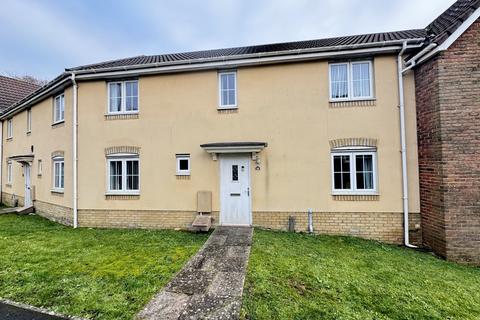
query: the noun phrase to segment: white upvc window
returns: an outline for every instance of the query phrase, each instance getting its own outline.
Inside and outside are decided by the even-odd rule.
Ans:
[[[38,176],[42,176],[43,171],[43,167],[42,160],[40,159],[38,160],[37,169],[37,174]]]
[[[237,74],[234,70],[229,72],[220,72],[218,76],[219,82],[219,109],[232,109],[237,108]]]
[[[62,157],[54,157],[53,159],[52,157],[53,177],[53,191],[63,192],[64,188],[64,158]]]
[[[371,61],[351,61],[353,62],[331,63],[329,67],[330,101],[362,100],[373,99],[373,69]]]
[[[9,139],[13,137],[13,119],[11,118],[7,120],[7,139]]]
[[[140,183],[139,160],[138,155],[117,155],[111,156],[107,159],[107,194],[139,194],[140,188]]]
[[[190,155],[188,154],[177,154],[176,157],[176,175],[181,176],[189,176],[190,174]]]
[[[7,184],[12,184],[13,180],[13,164],[11,160],[10,159],[7,163]]]
[[[63,93],[54,98],[53,118],[53,122],[54,124],[64,122],[65,110],[65,97]]]
[[[129,81],[117,81],[108,83],[108,114],[138,113],[139,107],[138,80],[131,80]]]
[[[31,109],[27,109],[27,133],[30,133],[32,128],[32,114]]]
[[[331,156],[332,166],[332,190],[333,194],[377,194],[377,171],[376,150],[343,150],[339,149],[333,151]]]

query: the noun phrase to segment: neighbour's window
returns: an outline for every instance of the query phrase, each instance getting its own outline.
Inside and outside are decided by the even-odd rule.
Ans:
[[[376,193],[377,189],[376,184],[376,151],[370,151],[361,150],[357,151],[345,151],[340,150],[332,152],[332,178],[333,192],[336,194],[369,194]]]
[[[37,171],[37,175],[40,176],[41,176],[43,171],[42,160],[40,159],[38,160]]]
[[[137,79],[132,81],[128,81],[112,82],[108,83],[108,90],[109,100],[108,113],[112,114],[127,113],[137,113],[139,105],[138,104],[138,83]]]
[[[9,139],[13,137],[13,121],[11,118],[7,120],[7,139]]]
[[[118,156],[112,157],[107,159],[108,165],[108,181],[107,185],[108,193],[115,193],[120,194],[124,193],[131,194],[139,194],[139,161],[138,156],[127,156],[126,157]]]
[[[11,160],[10,159],[7,163],[7,184],[12,184],[13,180],[13,169],[12,165],[13,165]]]
[[[219,75],[219,108],[237,108],[237,95],[236,72],[220,72]]]
[[[63,191],[64,187],[64,158],[62,157],[56,157],[52,159],[53,163],[53,190],[58,191]]]
[[[190,175],[190,155],[188,154],[177,154],[176,157],[176,175],[181,176],[186,176]]]
[[[357,62],[334,63],[330,64],[330,99],[334,101],[337,100],[346,100],[369,99],[373,98],[372,63],[371,61],[359,61]]]
[[[65,100],[64,98],[64,94],[60,94],[54,98],[54,115],[53,120],[54,124],[57,123],[63,122],[64,120],[64,104]]]
[[[31,109],[28,109],[27,112],[27,133],[30,133],[31,132],[32,122],[32,116]]]

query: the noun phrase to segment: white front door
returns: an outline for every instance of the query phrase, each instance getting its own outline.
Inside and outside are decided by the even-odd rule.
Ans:
[[[220,225],[243,225],[247,226],[252,224],[251,213],[250,163],[250,159],[248,155],[221,155],[220,160],[220,193],[221,197],[220,204]]]
[[[32,205],[31,188],[30,183],[31,185],[30,178],[31,168],[30,164],[25,163],[23,166],[24,170],[25,186],[24,206],[27,207],[33,206]]]

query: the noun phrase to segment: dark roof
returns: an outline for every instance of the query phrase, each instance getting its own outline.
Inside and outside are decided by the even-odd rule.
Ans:
[[[469,18],[474,11],[480,7],[480,0],[458,0],[432,22],[425,28],[427,34],[432,42],[439,44],[443,43],[465,20]]]
[[[10,106],[19,101],[28,95],[40,88],[40,86],[32,83],[0,75],[0,112],[6,109]]]
[[[265,54],[292,50],[311,49],[330,49],[335,50],[337,46],[360,45],[365,45],[379,43],[386,41],[392,41],[419,38],[424,38],[426,34],[424,29],[409,30],[357,35],[302,41],[279,43],[230,48],[199,51],[169,54],[155,55],[145,55],[87,65],[66,69],[66,71],[93,70],[106,68],[147,65],[148,64],[190,61],[202,59],[216,59],[220,60],[224,57],[239,56],[253,54]]]

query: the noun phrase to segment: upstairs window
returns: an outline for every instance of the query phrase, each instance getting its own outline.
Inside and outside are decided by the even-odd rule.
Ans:
[[[219,75],[219,108],[226,108],[224,109],[233,108],[237,108],[237,89],[236,72],[220,72]]]
[[[109,194],[139,194],[139,180],[140,176],[139,169],[139,160],[137,155],[133,155],[131,156],[113,156],[107,159],[108,164],[108,176],[107,189]]]
[[[53,190],[56,191],[63,192],[64,188],[64,158],[62,157],[56,157],[52,159],[53,163]]]
[[[112,82],[108,83],[108,92],[109,100],[108,113],[110,114],[133,113],[137,113],[139,105],[138,102],[138,83],[137,79],[132,81],[128,81]]]
[[[372,61],[356,61],[354,62],[336,63],[330,64],[330,98],[332,101],[373,99]]]
[[[27,112],[27,133],[30,133],[31,132],[32,122],[32,116],[31,109],[28,109]]]
[[[334,194],[374,194],[377,192],[376,181],[377,172],[376,167],[376,151],[355,150],[353,151],[344,150],[332,151],[332,188]]]
[[[7,120],[7,139],[11,139],[13,136],[13,121],[11,118]]]
[[[54,105],[53,120],[54,124],[59,123],[64,121],[64,115],[65,111],[64,104],[64,94],[60,94],[54,98]]]

